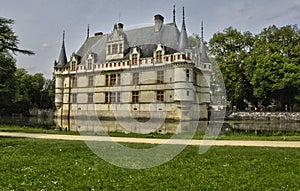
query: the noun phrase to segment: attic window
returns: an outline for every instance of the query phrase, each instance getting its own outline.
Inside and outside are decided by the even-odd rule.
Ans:
[[[132,65],[138,64],[137,63],[137,54],[132,54]]]
[[[88,68],[89,70],[92,69],[92,59],[88,59]]]
[[[108,52],[107,50],[109,56],[111,53],[111,45],[108,45]]]
[[[118,44],[113,44],[112,47],[112,54],[117,54],[118,52]]]
[[[162,61],[162,51],[157,51],[156,54],[156,61],[157,63],[161,63]]]
[[[72,63],[71,70],[74,71],[76,70],[76,61],[72,61]]]
[[[121,43],[119,45],[119,53],[122,53],[123,51],[123,47]]]

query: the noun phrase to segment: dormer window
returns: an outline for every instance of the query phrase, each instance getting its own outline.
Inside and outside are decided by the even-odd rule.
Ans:
[[[112,54],[111,53],[111,45],[108,45],[107,48],[108,55]]]
[[[123,47],[121,42],[119,45],[119,53],[122,53],[123,51]]]
[[[162,51],[160,50],[156,52],[156,61],[157,63],[161,63],[162,61]]]
[[[117,54],[118,52],[118,44],[113,44],[112,47],[112,54]]]
[[[121,23],[117,24],[119,25],[115,24],[114,27],[113,31],[111,34],[107,35],[106,50],[106,60],[115,60],[122,59],[124,58],[124,54],[125,38],[125,34],[123,30],[123,24]]]
[[[153,55],[156,63],[161,63],[163,62],[163,58],[164,52],[165,54],[164,48],[160,42],[158,42],[157,47],[154,51]]]
[[[71,70],[74,71],[76,70],[76,61],[72,61],[71,66]]]
[[[138,54],[132,54],[132,65],[133,65],[137,64],[138,56]]]
[[[88,59],[88,68],[87,66],[88,70],[92,69],[92,59]]]

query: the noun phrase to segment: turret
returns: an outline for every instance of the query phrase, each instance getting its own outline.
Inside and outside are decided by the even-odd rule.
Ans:
[[[188,49],[188,38],[186,28],[185,22],[184,7],[183,8],[183,19],[182,26],[179,38],[179,51],[183,52],[187,47]]]
[[[61,49],[57,63],[55,60],[55,67],[54,65],[55,71],[55,105],[58,109],[59,108],[62,106],[63,98],[63,81],[62,72],[63,72],[62,68],[66,66],[67,62],[64,40],[65,36],[65,32],[63,32],[63,40]]]

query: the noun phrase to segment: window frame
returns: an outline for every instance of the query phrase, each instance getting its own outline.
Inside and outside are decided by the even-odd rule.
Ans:
[[[140,95],[139,91],[132,91],[132,103],[134,104],[139,103],[139,93]]]

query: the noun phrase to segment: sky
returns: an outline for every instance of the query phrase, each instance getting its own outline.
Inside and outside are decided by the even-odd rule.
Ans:
[[[154,24],[153,15],[158,14],[164,15],[165,23],[170,23],[173,19],[173,5],[176,5],[176,23],[181,29],[182,21],[182,7],[185,6],[185,17],[188,34],[200,34],[200,25],[202,20],[204,23],[204,40],[207,41],[212,37],[214,33],[221,32],[227,27],[232,26],[242,32],[249,31],[255,34],[259,33],[262,29],[274,24],[279,27],[291,24],[300,24],[300,0],[147,0],[36,0],[0,0],[0,17],[10,18],[15,21],[13,28],[20,42],[19,48],[28,49],[34,51],[35,55],[31,56],[16,54],[17,68],[25,68],[30,74],[43,73],[45,78],[52,78],[54,60],[58,59],[59,54],[62,42],[63,30],[66,33],[65,44],[68,59],[73,52],[77,52],[85,40],[87,35],[87,25],[89,25],[91,35],[97,32],[102,32],[106,34],[111,32],[115,23],[122,22],[125,30]]]

